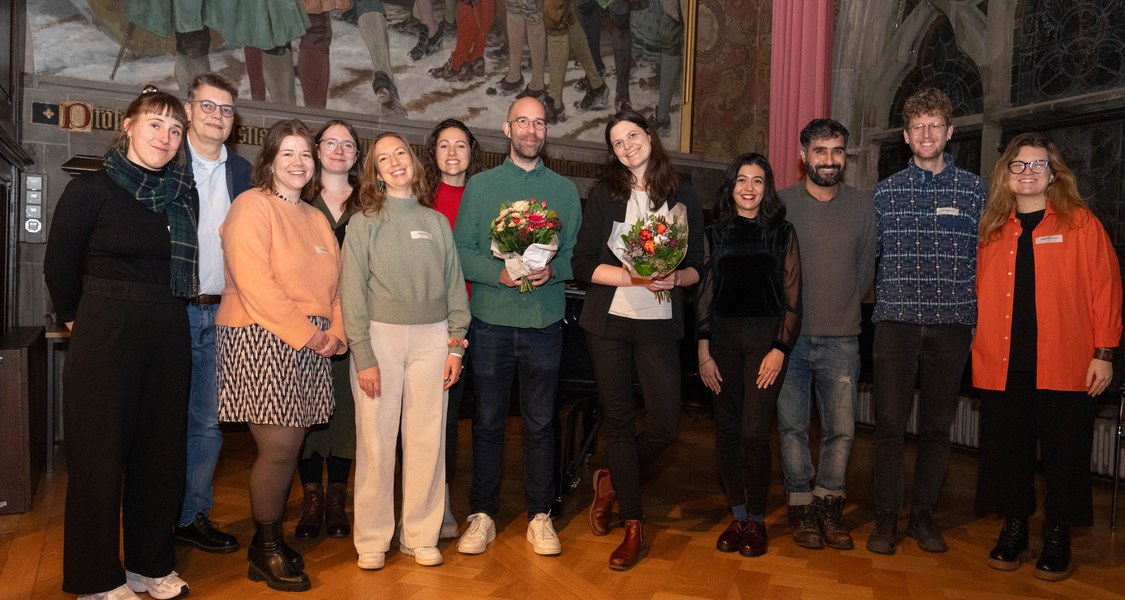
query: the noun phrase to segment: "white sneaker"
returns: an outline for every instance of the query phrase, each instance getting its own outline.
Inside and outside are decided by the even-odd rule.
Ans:
[[[173,571],[163,577],[153,578],[143,576],[126,570],[126,585],[134,592],[147,592],[153,599],[164,600],[186,596],[189,592],[189,585],[179,577],[177,572]]]
[[[88,595],[79,596],[77,600],[141,600],[126,583],[114,589],[106,592]]]
[[[439,534],[439,539],[450,539],[458,537],[460,533],[460,527],[458,522],[453,514],[449,496],[449,485],[445,485],[445,511],[442,525]]]
[[[562,550],[560,542],[548,513],[537,513],[529,523],[526,536],[528,541],[532,544],[534,552],[540,555],[559,555]]]
[[[468,517],[468,528],[461,537],[458,544],[458,552],[465,554],[480,554],[484,552],[489,544],[496,538],[495,521],[488,515],[484,513],[474,513]]]
[[[433,546],[429,546],[410,548],[404,545],[400,544],[400,552],[407,555],[414,556],[416,563],[423,566],[437,566],[442,564],[443,558],[439,549]]]
[[[360,553],[356,564],[360,569],[369,570],[377,570],[383,568],[385,564],[385,553],[381,552],[377,552],[373,553]]]

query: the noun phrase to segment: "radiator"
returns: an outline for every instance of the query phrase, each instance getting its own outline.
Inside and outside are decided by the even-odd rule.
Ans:
[[[1115,414],[1107,417],[1100,416],[1095,419],[1093,444],[1091,456],[1091,472],[1099,475],[1112,476],[1115,449],[1119,448],[1120,440],[1117,435]],[[979,400],[964,396],[959,396],[956,412],[951,428],[951,443],[970,448],[979,448]],[[873,385],[860,383],[858,387],[857,407],[855,411],[857,424],[875,425],[875,410],[873,398]],[[917,396],[916,392],[907,426],[907,433],[916,435],[918,418]],[[1125,478],[1125,459],[1119,469],[1121,477]]]

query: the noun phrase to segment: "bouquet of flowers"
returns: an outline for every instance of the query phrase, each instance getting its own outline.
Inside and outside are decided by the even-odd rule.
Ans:
[[[557,252],[559,243],[557,233],[561,228],[561,221],[556,210],[547,209],[546,202],[531,199],[502,204],[497,218],[492,222],[491,229],[492,237],[491,248],[494,256],[504,260],[506,269],[513,280],[520,279],[519,292],[524,293],[535,291],[535,286],[525,277],[532,271],[544,268]]]
[[[635,278],[648,279],[663,277],[673,272],[685,256],[688,238],[686,208],[683,204],[677,204],[667,215],[649,214],[630,226],[623,223],[615,223],[607,243],[614,254]],[[669,290],[654,292],[659,302],[671,299],[671,294]]]

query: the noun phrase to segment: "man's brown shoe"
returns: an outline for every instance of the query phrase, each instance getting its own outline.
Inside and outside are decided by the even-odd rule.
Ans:
[[[716,543],[716,549],[722,552],[726,552],[730,553],[739,551],[746,522],[735,519],[731,521],[728,527],[719,537]]]
[[[589,512],[589,519],[592,532],[599,536],[604,536],[609,533],[613,510],[613,506],[616,501],[616,496],[608,469],[603,468],[594,471],[593,478],[594,497]]]
[[[609,569],[621,571],[629,570],[647,554],[648,550],[643,527],[643,522],[639,520],[624,520],[625,537],[622,542],[609,558]]]

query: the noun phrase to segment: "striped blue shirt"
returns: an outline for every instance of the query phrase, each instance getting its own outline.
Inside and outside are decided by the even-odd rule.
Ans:
[[[977,228],[988,188],[979,176],[954,166],[952,154],[946,153],[944,157],[946,168],[937,174],[919,167],[910,159],[908,167],[877,184],[873,196],[877,222],[877,250],[879,258],[876,280],[876,301],[872,321],[890,321],[924,325],[945,324],[976,325],[975,277],[977,249]]]

